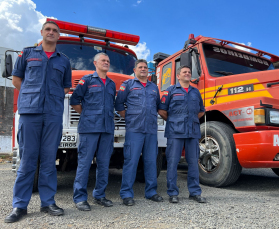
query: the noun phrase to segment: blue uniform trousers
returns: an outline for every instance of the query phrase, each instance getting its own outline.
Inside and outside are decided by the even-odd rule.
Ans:
[[[188,164],[187,184],[190,195],[192,196],[201,194],[201,189],[199,183],[199,174],[198,161],[200,152],[199,145],[199,139],[195,138],[168,138],[167,143],[166,155],[167,161],[167,188],[168,188],[167,192],[169,196],[177,195],[179,194],[179,190],[177,186],[177,167],[180,160],[182,151],[185,146],[185,152],[186,160]]]
[[[49,114],[21,114],[19,121],[18,139],[20,156],[21,160],[19,169],[18,170],[13,192],[13,208],[19,208],[26,209],[31,197],[35,171],[37,167],[38,158],[40,158],[40,165],[38,185],[39,193],[41,201],[41,208],[55,203],[54,196],[57,189],[57,175],[55,161],[58,147],[61,139],[62,131],[62,116],[58,116]]]
[[[122,199],[130,197],[132,198],[134,197],[133,186],[136,176],[138,164],[141,153],[143,158],[144,167],[145,183],[145,197],[150,198],[157,193],[157,171],[156,162],[158,151],[157,138],[157,134],[146,134],[142,133],[126,132],[125,138],[124,149],[124,161],[122,177],[122,182],[121,186],[120,195]]]
[[[99,199],[105,197],[105,192],[108,182],[109,170],[109,166],[111,155],[113,151],[113,145],[114,135],[107,133],[93,133],[85,134],[79,133],[80,141],[78,148],[78,167],[76,173],[76,177],[74,183],[74,192],[73,199],[75,203],[87,200],[87,187],[89,171],[91,166],[92,161],[96,151],[96,160],[97,164],[96,175],[96,181],[95,188],[93,191],[93,198]]]

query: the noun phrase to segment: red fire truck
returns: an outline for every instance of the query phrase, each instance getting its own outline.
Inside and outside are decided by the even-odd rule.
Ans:
[[[139,36],[88,26],[77,24],[51,19],[47,19],[47,21],[55,21],[60,28],[60,32],[71,35],[72,36],[61,36],[57,44],[57,48],[67,56],[70,60],[72,71],[72,87],[70,93],[65,96],[64,104],[63,123],[63,133],[57,155],[57,160],[56,162],[58,171],[64,171],[76,169],[77,165],[77,148],[79,140],[77,132],[77,127],[79,119],[79,114],[68,104],[72,93],[76,87],[79,81],[84,75],[93,73],[95,69],[93,62],[93,57],[100,52],[105,52],[109,56],[111,64],[110,69],[107,75],[116,83],[116,89],[118,90],[123,81],[134,77],[133,72],[134,65],[137,58],[136,54],[126,45],[137,45],[140,38]],[[114,117],[115,122],[114,145],[114,151],[111,160],[110,166],[121,168],[124,160],[123,155],[123,145],[125,137],[125,121],[116,111]],[[17,112],[17,104],[18,92],[15,88],[14,93],[14,118],[13,141],[13,159],[12,170],[16,172],[19,166],[20,160],[19,155],[18,144],[16,139],[19,116]],[[159,124],[158,131],[161,141],[159,141],[159,151],[157,159],[157,171],[159,176],[162,164],[162,152],[164,147],[166,147],[166,141],[163,137],[164,127],[162,120],[159,116],[158,120]],[[139,161],[137,179],[144,182],[143,162]],[[37,191],[37,186],[39,167],[38,167],[34,182],[34,191]],[[11,59],[7,56],[7,60],[6,66],[11,66]],[[11,68],[9,68],[9,75],[6,70],[6,77],[11,75]]]
[[[279,57],[275,55],[250,47],[230,41],[202,36],[195,37],[192,33],[182,49],[171,56],[160,52],[154,55],[157,66],[156,74],[153,78],[157,83],[161,94],[168,87],[177,83],[176,72],[177,68],[182,65],[190,66],[192,70],[192,78],[191,85],[199,89],[206,108],[206,115],[200,119],[202,136],[200,140],[200,157],[199,162],[200,182],[207,185],[219,187],[229,185],[235,182],[240,175],[242,168],[270,168],[279,176],[279,69],[275,69],[274,64],[279,61]]]

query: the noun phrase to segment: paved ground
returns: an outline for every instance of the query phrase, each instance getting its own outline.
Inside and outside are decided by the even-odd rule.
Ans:
[[[207,197],[208,204],[199,204],[188,199],[188,193],[186,183],[186,166],[179,166],[178,183],[180,187],[180,204],[169,204],[166,192],[166,170],[161,171],[158,181],[158,193],[164,197],[165,201],[161,203],[157,203],[144,199],[144,184],[136,182],[134,186],[136,205],[132,207],[125,207],[119,197],[119,192],[121,181],[121,170],[110,170],[109,185],[107,188],[107,197],[114,202],[114,206],[110,208],[106,208],[93,204],[91,194],[88,201],[92,208],[92,212],[81,212],[76,209],[72,202],[72,188],[75,172],[70,172],[58,173],[58,192],[56,196],[57,205],[63,207],[65,211],[65,215],[61,217],[52,217],[39,212],[40,203],[38,193],[33,195],[28,208],[28,216],[22,219],[20,222],[12,224],[4,224],[4,217],[11,211],[12,191],[15,175],[11,171],[11,163],[0,163],[0,194],[1,192],[0,228],[279,228],[278,210],[279,194],[279,179],[270,169],[248,170],[244,170],[239,180],[232,186],[225,188],[215,188],[202,186],[203,196]],[[93,189],[95,181],[95,172],[91,170],[88,186],[88,192],[91,193]]]

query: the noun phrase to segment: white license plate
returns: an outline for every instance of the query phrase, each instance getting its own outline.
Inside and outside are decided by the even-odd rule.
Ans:
[[[61,142],[59,146],[59,148],[77,148],[77,143],[69,142]]]
[[[78,142],[77,141],[77,135],[75,134],[70,134],[66,135],[63,135],[61,141],[61,143],[65,143],[63,142],[67,143],[71,143],[69,142],[74,143]]]

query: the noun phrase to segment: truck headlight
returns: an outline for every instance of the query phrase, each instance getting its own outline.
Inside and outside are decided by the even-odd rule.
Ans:
[[[270,110],[270,116],[269,114],[270,118],[270,123],[277,124],[279,124],[279,111]]]
[[[164,126],[164,121],[160,115],[158,115],[157,120],[157,124],[160,126]]]

